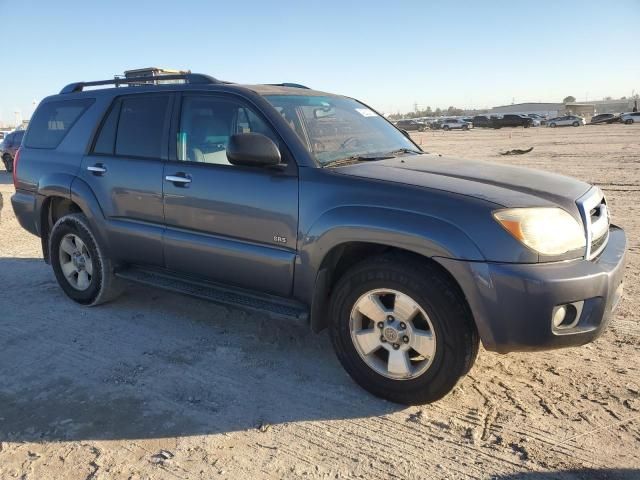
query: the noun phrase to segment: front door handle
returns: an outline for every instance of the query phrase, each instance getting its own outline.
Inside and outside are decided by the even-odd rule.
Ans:
[[[190,176],[183,174],[179,173],[175,175],[167,175],[165,178],[166,181],[171,182],[179,186],[186,186],[191,183],[192,180],[191,180]]]
[[[103,164],[99,163],[96,164],[92,166],[87,166],[87,170],[91,172],[95,175],[100,176],[104,174],[107,170]]]

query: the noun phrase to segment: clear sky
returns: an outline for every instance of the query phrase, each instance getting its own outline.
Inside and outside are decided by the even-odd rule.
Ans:
[[[526,1],[408,1],[395,0],[247,1],[42,0],[0,0],[0,31],[3,41],[3,60],[0,75],[0,120],[13,120],[16,109],[29,118],[35,102],[73,81],[104,79],[132,68],[154,66],[192,70],[234,82],[261,83],[289,81],[307,84],[314,88],[354,96],[387,113],[412,110],[414,101],[423,107],[483,107],[527,101],[560,101],[569,94],[580,100],[625,96],[640,92],[640,0]]]

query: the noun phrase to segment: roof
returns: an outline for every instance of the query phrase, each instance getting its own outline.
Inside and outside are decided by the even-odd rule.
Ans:
[[[164,83],[150,83],[147,77],[140,77],[141,82],[132,82],[139,77],[133,77],[126,79],[119,78],[87,82],[77,82],[65,86],[59,94],[64,94],[89,95],[87,96],[122,94],[138,92],[146,92],[164,90],[168,91],[201,89],[222,90],[249,90],[259,95],[317,96],[338,96],[330,93],[310,89],[302,85],[290,83],[276,84],[238,84],[221,81],[205,75],[197,74],[188,74],[186,75],[165,75],[154,77],[154,81],[173,80],[186,80],[185,83],[168,82]],[[98,89],[87,90],[87,87],[103,87]]]
[[[317,96],[338,96],[334,94],[307,88],[292,87],[266,84],[245,85],[237,84],[229,84],[231,85],[249,89],[260,95],[286,95]]]

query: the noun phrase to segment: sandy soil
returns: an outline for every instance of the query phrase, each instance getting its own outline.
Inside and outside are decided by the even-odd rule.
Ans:
[[[615,222],[628,229],[629,255],[625,296],[608,331],[596,342],[585,347],[542,353],[500,355],[482,351],[473,370],[448,397],[434,405],[406,408],[376,399],[357,387],[343,371],[333,354],[326,334],[314,335],[302,327],[160,291],[132,285],[119,301],[93,309],[81,308],[64,297],[49,267],[42,262],[38,239],[21,230],[10,207],[11,179],[4,171],[0,172],[0,191],[4,200],[0,228],[0,479],[38,479],[343,478],[487,478],[516,479],[640,478],[640,205],[640,126],[617,125],[596,127],[458,132],[426,132],[415,137],[428,151],[520,164],[572,175],[601,185],[607,193]],[[533,153],[519,157],[501,157],[498,151],[535,146]]]

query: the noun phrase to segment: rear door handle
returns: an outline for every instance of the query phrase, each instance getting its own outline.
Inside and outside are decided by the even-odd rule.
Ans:
[[[185,174],[179,173],[178,174],[172,175],[167,175],[165,178],[166,181],[171,182],[179,186],[186,186],[192,182],[191,177]]]
[[[102,163],[98,163],[90,167],[88,165],[87,170],[98,176],[103,175],[107,170]]]

